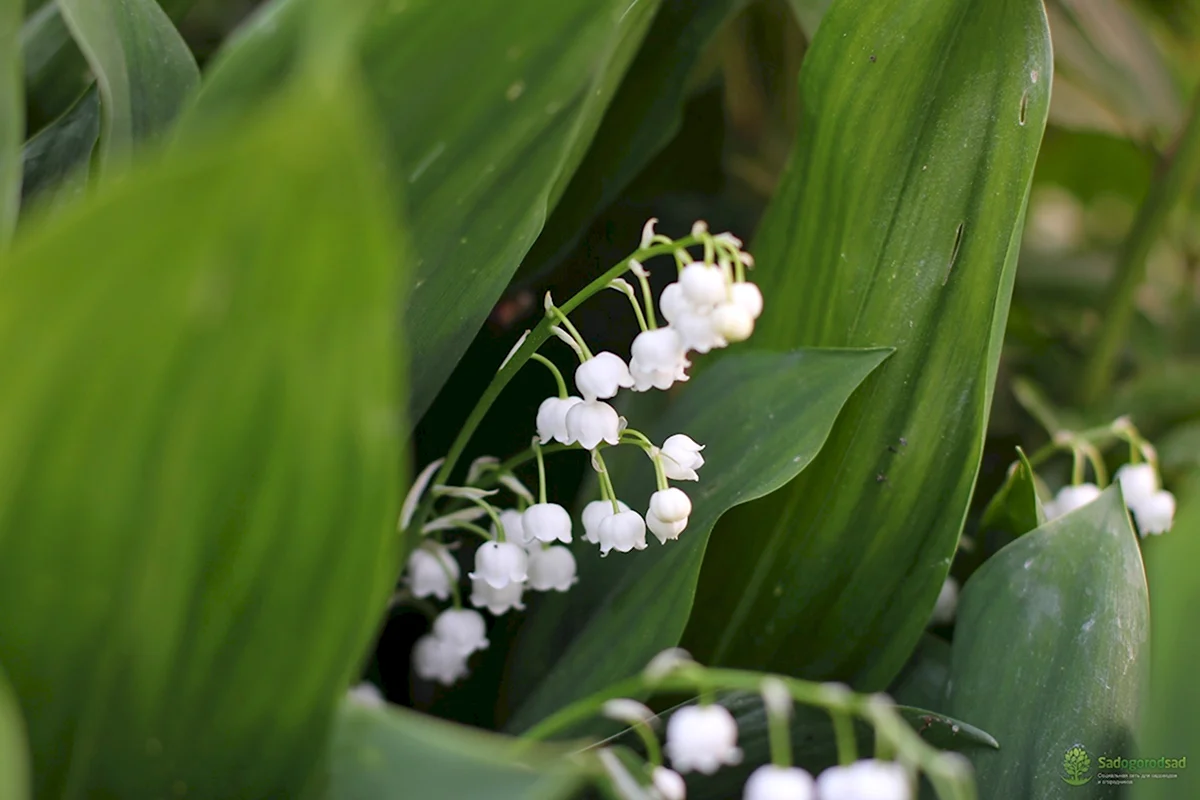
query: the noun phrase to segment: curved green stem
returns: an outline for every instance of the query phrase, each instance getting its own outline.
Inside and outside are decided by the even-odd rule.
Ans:
[[[1172,211],[1184,196],[1200,171],[1200,90],[1198,88],[1188,119],[1174,146],[1173,151],[1164,161],[1117,256],[1114,279],[1110,285],[1102,312],[1103,325],[1084,374],[1082,398],[1085,406],[1092,406],[1101,398],[1113,379],[1119,354],[1127,339],[1135,308],[1135,293],[1145,278],[1148,255],[1164,229]]]
[[[543,454],[538,440],[535,438],[531,446],[534,451],[538,467],[539,503],[543,504],[547,502],[545,468]]]
[[[531,359],[540,363],[548,369],[552,374],[556,382],[559,399],[566,399],[569,395],[565,381],[560,371],[554,363],[549,359],[536,352],[530,356]]]

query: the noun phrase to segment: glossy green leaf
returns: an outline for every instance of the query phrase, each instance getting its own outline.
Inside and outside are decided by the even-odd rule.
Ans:
[[[816,33],[822,19],[832,5],[832,0],[788,0],[794,15],[801,28],[810,41]]]
[[[960,602],[953,651],[949,713],[987,729],[1002,744],[999,751],[976,750],[968,753],[975,767],[981,800],[1118,797],[1122,787],[1093,780],[1085,787],[1070,785],[1062,777],[1066,750],[1080,744],[1090,755],[1093,778],[1098,770],[1097,757],[1129,755],[1148,654],[1149,612],[1146,581],[1139,548],[1118,488],[1113,487],[1094,502],[1019,538],[990,560],[967,582]]]
[[[1045,520],[1045,514],[1037,495],[1036,475],[1023,450],[1017,448],[1018,460],[1013,463],[1001,488],[985,508],[980,523],[982,528],[999,529],[1015,537],[1039,527]]]
[[[0,0],[0,249],[6,245],[15,227],[21,196],[21,144],[25,137],[24,96],[22,82],[22,56],[19,33],[23,17],[23,2],[19,0]]]
[[[560,707],[637,672],[659,651],[677,644],[692,608],[695,585],[714,523],[728,509],[778,489],[808,465],[824,443],[830,429],[850,394],[890,353],[889,350],[803,350],[785,354],[753,353],[731,355],[688,384],[668,410],[653,421],[633,419],[630,423],[658,443],[681,430],[706,447],[699,484],[685,487],[694,505],[688,528],[677,541],[660,547],[656,541],[645,551],[600,558],[596,546],[580,541],[575,547],[581,581],[567,596],[537,606],[526,620],[510,661],[515,666],[507,691],[523,700],[508,728],[521,731]],[[607,457],[619,497],[636,509],[644,509],[655,484],[649,461],[632,447]]]
[[[1200,473],[1194,473],[1179,488],[1180,508],[1172,531],[1161,536],[1148,537],[1144,544],[1152,607],[1151,660],[1148,697],[1142,716],[1137,752],[1120,755],[1131,758],[1179,758],[1200,752],[1200,730],[1195,723],[1200,716],[1200,682],[1196,678],[1196,658],[1200,651],[1200,630],[1196,623],[1196,612],[1200,605],[1200,583],[1196,579],[1196,569],[1200,561]],[[1138,780],[1133,793],[1135,800],[1168,800],[1193,794],[1200,783],[1194,773],[1182,770],[1176,779]],[[1175,771],[1155,769],[1161,773]]]
[[[87,198],[26,226],[0,272],[0,354],[7,375],[0,397],[0,654],[27,718],[37,797],[297,797],[323,747],[334,703],[357,669],[398,570],[395,530],[401,484],[401,355],[394,334],[402,283],[395,222],[370,125],[351,85],[296,93],[265,107],[251,124],[201,149],[183,150],[90,192]]]
[[[416,0],[402,4],[384,2],[370,24],[362,55],[364,69],[405,194],[418,258],[407,333],[412,350],[412,407],[414,419],[428,407],[527,252],[592,139],[602,115],[657,9],[657,0],[565,3],[554,0],[491,0],[474,4],[469,14],[442,0]],[[303,0],[278,0],[265,6],[214,66],[187,124],[198,131],[210,120],[253,105],[290,70]]]
[[[403,798],[453,798],[457,800],[552,800],[573,797],[587,778],[581,760],[567,760],[565,751],[550,747],[517,747],[517,741],[395,707],[373,708],[346,702],[339,711],[334,726],[330,760],[331,778],[329,800],[399,800]]]
[[[951,645],[939,637],[928,633],[923,635],[917,647],[903,669],[888,688],[887,692],[897,703],[937,710],[945,709],[947,702],[947,692],[949,684],[951,656]]]
[[[26,800],[29,796],[30,783],[29,778],[28,750],[25,735],[24,725],[19,704],[9,684],[4,672],[0,669],[0,800]]]
[[[25,143],[23,152],[24,178],[22,189],[22,205],[69,198],[79,193],[89,179],[87,168],[100,132],[99,95],[94,88],[85,93],[68,111]]]
[[[542,273],[566,257],[593,218],[609,206],[648,163],[678,133],[683,121],[683,106],[688,97],[690,75],[701,55],[728,21],[746,4],[748,0],[671,0],[663,4],[608,109],[593,142],[540,236],[521,266],[519,275],[527,277]]]
[[[101,141],[103,162],[118,164],[125,161],[136,144],[158,135],[172,122],[199,81],[199,72],[191,53],[164,10],[153,0],[57,0],[63,18],[96,77],[101,97],[102,126]]]
[[[800,76],[800,139],[753,248],[759,266],[754,273],[767,299],[755,342],[772,347],[895,345],[897,354],[852,397],[813,466],[784,490],[723,519],[705,562],[685,643],[704,663],[776,669],[811,678],[837,678],[870,690],[884,688],[901,667],[924,629],[955,550],[978,469],[1013,280],[1026,198],[1047,112],[1050,78],[1050,48],[1041,0],[837,0],[825,15]]]

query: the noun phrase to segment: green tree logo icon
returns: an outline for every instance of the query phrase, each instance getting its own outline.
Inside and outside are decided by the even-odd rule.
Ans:
[[[1091,757],[1082,745],[1077,744],[1065,751],[1063,762],[1063,781],[1072,786],[1081,786],[1088,783],[1094,776],[1090,774],[1091,764]]]

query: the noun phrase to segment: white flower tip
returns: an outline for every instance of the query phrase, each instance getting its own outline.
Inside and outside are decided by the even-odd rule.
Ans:
[[[552,299],[551,291],[547,291],[544,296],[544,309],[548,312],[556,307]]]
[[[693,223],[691,230],[691,236],[698,238],[708,232],[709,228],[706,222],[702,220],[698,220]]]
[[[652,681],[661,679],[675,671],[695,664],[689,652],[683,648],[673,647],[662,651],[653,657],[644,670],[643,674],[647,679]]]
[[[651,217],[644,225],[642,232],[640,244],[640,249],[645,249],[649,247],[653,244],[653,240],[655,236],[655,229],[658,219]]]
[[[608,701],[603,705],[602,712],[607,718],[632,725],[641,724],[651,724],[655,717],[654,713],[646,706],[638,701],[626,698],[616,698]]]
[[[629,269],[637,278],[648,278],[649,274],[641,262],[635,259],[630,259],[628,263],[629,265]],[[630,290],[632,293],[632,286]]]
[[[497,372],[502,371],[508,364],[516,353],[525,342],[532,330],[526,329],[519,339],[514,344],[498,368]]]
[[[367,708],[382,708],[386,706],[386,701],[379,689],[374,684],[367,682],[362,682],[348,690],[347,699],[352,704]]]
[[[622,293],[631,298],[635,297],[634,289],[630,283],[622,278],[615,278],[609,282],[608,287]]]
[[[760,691],[765,707],[769,715],[775,717],[790,718],[793,708],[793,699],[785,683],[777,677],[767,677],[761,682]]]

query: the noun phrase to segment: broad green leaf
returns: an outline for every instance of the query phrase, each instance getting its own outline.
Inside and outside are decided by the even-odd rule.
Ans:
[[[683,107],[688,97],[690,75],[701,55],[729,19],[747,4],[747,0],[702,0],[684,3],[664,3],[610,105],[591,146],[539,237],[521,266],[520,275],[528,277],[545,271],[567,256],[592,219],[602,212],[679,131],[683,121]]]
[[[887,692],[897,703],[937,710],[946,708],[950,673],[951,645],[939,637],[928,633],[923,635],[917,647],[903,669],[888,688]]]
[[[21,160],[21,144],[25,137],[24,96],[22,82],[22,56],[19,33],[23,17],[23,0],[0,0],[0,248],[6,246],[15,225],[20,203],[22,167]]]
[[[818,29],[822,19],[832,4],[832,0],[788,0],[790,6],[797,21],[807,37],[811,41]]]
[[[402,282],[396,227],[369,122],[349,84],[323,94],[297,91],[265,107],[246,127],[201,149],[180,150],[24,227],[0,272],[0,353],[6,376],[0,398],[0,654],[27,719],[37,797],[298,797],[322,748],[335,701],[358,668],[398,569],[395,530],[401,474],[401,355],[394,334]]]
[[[29,776],[28,751],[23,720],[18,702],[12,691],[4,672],[0,669],[0,800],[26,800],[29,796],[30,781]]]
[[[473,4],[468,15],[458,5],[437,0],[415,0],[405,3],[383,3],[370,23],[361,58],[400,184],[404,185],[417,259],[406,333],[412,350],[412,410],[414,420],[427,409],[532,244],[591,141],[603,113],[658,7],[658,0],[564,3],[557,0],[490,0]],[[278,0],[268,4],[215,64],[186,125],[198,131],[210,120],[254,105],[291,68],[304,0]]]
[[[457,800],[546,800],[573,797],[587,778],[580,760],[568,760],[566,752],[552,747],[528,748],[511,739],[453,724],[398,707],[370,708],[347,702],[339,709],[334,725],[330,760],[331,778],[329,800],[385,800],[405,798],[453,798]]]
[[[1001,488],[984,509],[980,524],[982,529],[1000,530],[1014,538],[1038,527],[1045,521],[1045,514],[1037,495],[1036,475],[1023,450],[1017,447],[1018,459],[1011,466],[1005,481]]]
[[[1078,744],[1090,754],[1092,778],[1098,771],[1097,757],[1129,755],[1148,652],[1149,612],[1146,581],[1140,551],[1118,488],[1113,487],[1092,503],[1019,538],[986,563],[966,584],[959,607],[952,662],[949,713],[987,729],[1001,744],[1000,751],[976,750],[968,753],[976,769],[981,800],[1117,797],[1121,787],[1092,780],[1085,789],[1064,782],[1064,755]]]
[[[868,691],[885,687],[902,666],[924,628],[955,551],[978,469],[1014,275],[1026,198],[1047,112],[1051,64],[1042,0],[836,0],[826,15],[800,72],[800,138],[753,248],[766,307],[754,337],[761,346],[896,346],[896,353],[851,399],[813,466],[779,493],[737,510],[721,522],[706,560],[684,644],[704,663],[776,669],[811,678],[838,678]]]
[[[1194,575],[1200,560],[1200,473],[1194,473],[1182,485],[1179,493],[1181,504],[1172,532],[1145,540],[1144,546],[1153,612],[1151,662],[1148,697],[1142,716],[1137,752],[1118,754],[1131,758],[1178,758],[1200,752],[1200,730],[1196,723],[1200,710],[1200,683],[1196,678],[1196,658],[1200,651],[1200,629],[1196,624],[1195,613],[1200,606],[1200,585]],[[1181,772],[1176,780],[1138,780],[1133,793],[1135,800],[1164,800],[1185,796],[1198,785],[1194,773]],[[1173,772],[1167,768],[1154,772]]]
[[[687,385],[676,402],[654,421],[630,420],[655,442],[682,431],[706,446],[699,484],[685,487],[694,505],[688,527],[679,540],[660,547],[654,540],[646,551],[600,557],[596,547],[580,540],[575,547],[581,581],[567,595],[531,609],[510,658],[514,670],[506,689],[512,697],[524,699],[509,723],[510,730],[524,730],[560,707],[639,671],[658,652],[677,643],[691,611],[696,582],[715,521],[730,508],[778,489],[811,463],[850,394],[891,352],[880,349],[863,351],[803,350],[785,354],[753,353],[730,355]],[[619,496],[634,509],[644,509],[655,484],[652,470],[646,457],[627,447],[624,459],[608,458]]]
[[[99,134],[99,95],[94,88],[85,93],[68,111],[25,143],[23,152],[24,176],[21,201],[25,205],[69,198],[77,194],[86,184],[88,177],[87,168]]]
[[[199,81],[199,73],[194,59],[166,13],[155,0],[58,0],[58,6],[68,27],[96,77],[101,97],[102,126],[101,141],[103,163],[123,164],[136,144],[160,134],[172,122]]]

